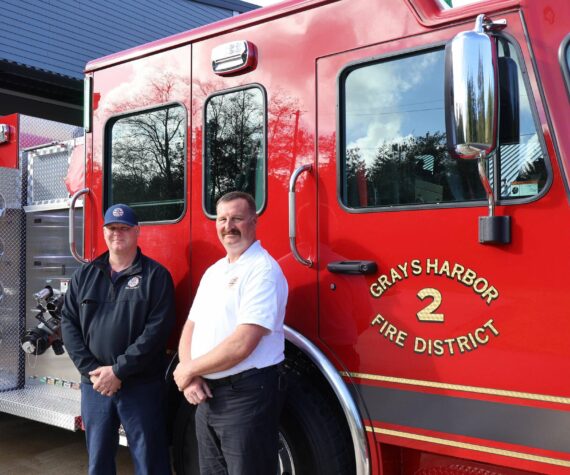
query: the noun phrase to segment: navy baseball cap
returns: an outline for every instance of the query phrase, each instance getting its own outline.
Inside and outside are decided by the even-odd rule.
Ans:
[[[104,220],[104,226],[117,223],[118,224],[122,224],[130,226],[134,226],[138,225],[138,219],[134,211],[128,206],[124,204],[115,204],[108,208],[105,213]]]

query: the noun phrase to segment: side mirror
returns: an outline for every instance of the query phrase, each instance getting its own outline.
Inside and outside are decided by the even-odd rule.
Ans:
[[[488,156],[493,153],[497,146],[499,112],[498,107],[498,78],[499,70],[496,44],[485,31],[506,26],[506,22],[493,23],[482,15],[478,15],[473,31],[460,32],[446,47],[445,56],[445,107],[447,142],[449,151],[453,157],[460,159],[477,159],[480,178],[487,195],[489,212],[487,216],[479,218],[479,243],[510,243],[510,216],[494,216],[495,206],[494,191],[490,183],[488,173]]]
[[[445,58],[445,105],[448,148],[454,157],[465,159],[478,158],[481,152],[487,155],[491,154],[497,146],[498,100],[498,65],[496,48],[493,41],[484,31],[484,16],[479,14],[474,31],[460,32],[446,47]]]

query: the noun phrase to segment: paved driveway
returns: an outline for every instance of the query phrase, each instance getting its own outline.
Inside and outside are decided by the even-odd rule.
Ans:
[[[26,419],[6,414],[0,412],[0,475],[31,475],[35,474],[48,475],[79,475],[87,473],[87,455],[85,445],[85,436],[83,432],[73,432]],[[120,446],[117,458],[117,475],[130,475],[134,473],[128,449]]]

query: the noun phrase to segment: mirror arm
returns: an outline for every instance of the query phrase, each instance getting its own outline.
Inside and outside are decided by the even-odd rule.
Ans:
[[[485,190],[487,194],[488,201],[489,217],[493,217],[495,214],[495,202],[494,191],[490,184],[487,172],[487,168],[488,158],[487,154],[483,151],[481,151],[478,156],[478,168],[480,179]]]

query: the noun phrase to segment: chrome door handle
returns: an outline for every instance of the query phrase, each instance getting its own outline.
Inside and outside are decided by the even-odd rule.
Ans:
[[[296,199],[295,188],[296,182],[300,174],[304,172],[309,172],[313,169],[311,164],[305,164],[296,169],[293,173],[290,179],[289,190],[289,235],[290,247],[293,254],[297,261],[306,266],[311,267],[313,263],[310,258],[305,259],[298,252],[296,244]]]
[[[71,199],[69,211],[69,243],[71,255],[80,263],[85,263],[89,262],[89,261],[78,255],[76,248],[74,224],[75,220],[75,204],[77,200],[81,195],[86,194],[90,192],[89,188],[84,188],[76,192]]]

